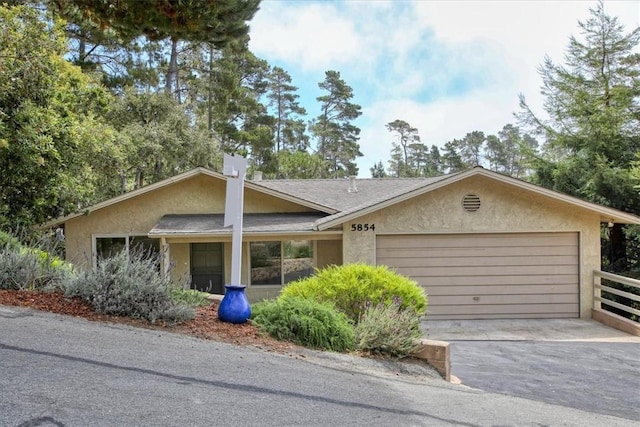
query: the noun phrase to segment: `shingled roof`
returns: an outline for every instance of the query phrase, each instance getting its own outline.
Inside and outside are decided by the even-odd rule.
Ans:
[[[252,181],[253,184],[312,203],[328,207],[336,213],[353,210],[357,210],[372,206],[434,183],[443,179],[448,176],[441,176],[429,178],[396,178],[356,179],[356,185],[357,191],[350,191],[350,184],[348,179],[315,179],[293,180],[270,180]]]

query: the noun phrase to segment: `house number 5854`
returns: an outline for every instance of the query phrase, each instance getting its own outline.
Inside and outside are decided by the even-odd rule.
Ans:
[[[351,231],[375,231],[375,224],[371,224],[365,223],[366,224],[359,223],[357,224],[351,224]]]

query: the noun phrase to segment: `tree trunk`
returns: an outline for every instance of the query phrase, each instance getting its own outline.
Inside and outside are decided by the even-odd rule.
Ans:
[[[612,272],[625,272],[628,268],[628,260],[626,252],[626,237],[624,227],[622,224],[615,223],[610,229],[609,233],[610,245],[610,267]]]
[[[168,94],[173,94],[174,89],[177,89],[178,66],[177,63],[178,53],[177,48],[178,40],[172,37],[171,42],[171,50],[170,59],[167,72],[165,86],[165,92]]]

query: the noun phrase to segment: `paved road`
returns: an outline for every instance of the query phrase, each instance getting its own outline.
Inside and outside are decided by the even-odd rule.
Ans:
[[[632,336],[590,320],[570,319],[549,320],[493,320],[471,321],[427,321],[424,325],[426,333],[433,339],[445,339],[451,343],[452,371],[464,384],[477,389],[546,402],[604,414],[621,416],[631,420],[640,421],[640,337]]]
[[[449,384],[425,371],[401,371],[396,367],[354,357],[311,352],[283,355],[150,330],[136,329],[120,325],[104,324],[0,305],[0,426],[69,426],[172,425],[209,426],[213,425],[280,426],[294,425],[417,426],[496,426],[556,425],[575,426],[633,426],[631,421],[566,407],[476,390]]]

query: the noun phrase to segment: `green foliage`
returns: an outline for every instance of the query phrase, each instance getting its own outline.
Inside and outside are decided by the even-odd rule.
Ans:
[[[181,287],[172,287],[170,290],[170,295],[173,302],[180,304],[184,304],[192,307],[207,306],[211,304],[211,302],[208,297],[209,294],[199,291],[195,289],[185,289]]]
[[[19,240],[12,235],[6,232],[0,230],[0,249],[17,250],[21,247]]]
[[[221,47],[236,39],[244,40],[247,36],[249,28],[245,21],[250,21],[258,9],[260,0],[220,0],[205,2],[198,0],[146,0],[142,8],[139,0],[102,1],[88,0],[54,0],[53,3],[60,14],[76,24],[100,28],[112,28],[121,38],[132,39],[143,35],[156,40],[168,38],[207,42]]]
[[[389,304],[368,304],[355,328],[355,345],[358,350],[400,357],[409,355],[416,347],[417,341],[422,335],[419,317],[412,308],[403,309],[396,301]]]
[[[317,140],[318,151],[327,162],[330,177],[336,178],[348,175],[357,175],[357,167],[354,161],[357,157],[362,156],[358,142],[360,129],[351,123],[361,115],[361,106],[351,102],[353,91],[340,76],[338,71],[329,70],[325,72],[325,80],[317,85],[328,93],[316,98],[321,104],[321,113],[310,126],[311,131]]]
[[[23,246],[16,238],[5,232],[0,232],[0,289],[20,290],[24,289],[33,290],[53,290],[62,286],[74,276],[72,266],[56,256],[43,249]]]
[[[175,303],[171,297],[172,283],[157,268],[157,255],[141,252],[134,252],[130,254],[125,249],[113,257],[100,260],[96,269],[92,271],[82,273],[74,280],[69,282],[64,289],[65,295],[71,297],[78,296],[88,301],[96,312],[100,313],[145,319],[151,322],[162,320],[172,323],[177,323],[195,318],[195,310],[184,303]]]
[[[108,102],[108,94],[77,67],[72,66],[64,59],[65,39],[61,22],[46,22],[34,7],[0,7],[0,84],[0,195],[0,217],[13,226],[40,223],[51,217],[60,215],[92,200],[95,178],[92,168],[96,148],[109,144],[109,138],[96,118]]]
[[[256,304],[252,308],[252,321],[262,330],[279,339],[293,342],[300,345],[334,351],[344,351],[353,348],[354,331],[349,319],[342,313],[338,312],[332,304],[326,302],[322,303],[307,299],[291,297],[268,301],[264,301]]]
[[[283,288],[281,293],[282,297],[298,297],[333,303],[355,323],[359,320],[364,309],[370,304],[376,305],[381,304],[389,305],[397,300],[403,310],[410,308],[420,317],[426,311],[427,299],[423,289],[415,281],[391,271],[385,266],[374,266],[363,264],[349,264],[341,266],[331,266],[317,271],[315,275],[289,284]]]

